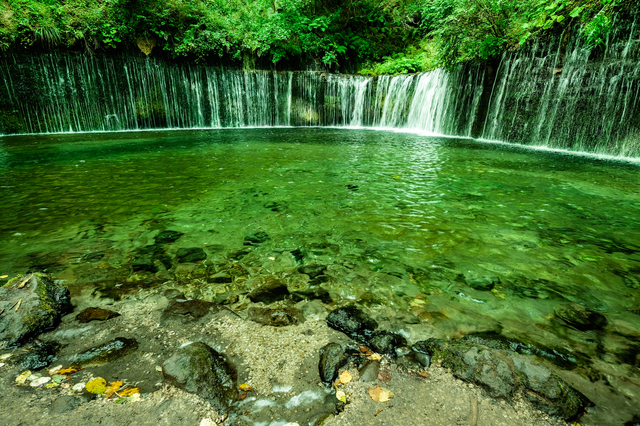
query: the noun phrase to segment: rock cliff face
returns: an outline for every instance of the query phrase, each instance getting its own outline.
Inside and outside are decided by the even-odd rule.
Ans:
[[[604,49],[591,50],[578,28],[569,27],[562,35],[539,40],[484,64],[470,64],[451,71],[440,70],[416,75],[384,76],[374,78],[313,72],[238,70],[166,62],[138,55],[97,57],[71,53],[48,53],[0,57],[0,134],[127,130],[154,128],[208,128],[262,126],[354,126],[399,128],[445,135],[481,138],[531,145],[635,157],[640,155],[640,13],[619,19]]]

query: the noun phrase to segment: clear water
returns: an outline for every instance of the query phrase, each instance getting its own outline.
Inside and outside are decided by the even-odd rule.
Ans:
[[[324,287],[336,302],[351,300],[368,305],[385,317],[405,324],[412,335],[455,337],[478,331],[495,331],[607,362],[609,374],[636,375],[640,360],[635,352],[640,331],[640,170],[636,164],[453,139],[368,130],[295,128],[19,136],[0,138],[0,276],[44,268],[76,292],[89,286],[106,295],[135,292],[139,288],[178,286],[192,296],[214,300],[222,294],[248,291],[271,277],[285,281],[292,292]],[[161,248],[173,260],[169,270],[156,261],[158,272],[133,271],[130,264],[138,249],[154,243],[153,236],[166,229],[185,233],[180,239]],[[609,323],[604,331],[579,331],[566,326],[554,314],[574,302],[605,315]],[[308,277],[297,272],[297,267],[314,262],[328,266],[326,281],[309,285]],[[177,263],[174,256],[180,247],[202,247],[208,256],[204,263]],[[472,289],[466,282],[477,277],[498,277],[494,291]],[[258,246],[244,246],[245,236],[264,231],[271,238]]]

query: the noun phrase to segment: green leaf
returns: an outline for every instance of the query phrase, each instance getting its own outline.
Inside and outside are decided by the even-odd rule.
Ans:
[[[572,18],[574,18],[578,17],[584,8],[585,7],[581,6],[573,9],[572,12],[568,15]]]

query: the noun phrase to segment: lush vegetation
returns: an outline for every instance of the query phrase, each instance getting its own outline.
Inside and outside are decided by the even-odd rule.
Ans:
[[[508,49],[513,49],[546,32],[561,31],[569,25],[579,28],[594,47],[603,44],[617,17],[635,7],[636,0],[289,0],[0,0],[0,49],[71,48],[90,51],[122,49],[137,45],[143,52],[204,60],[215,56],[244,61],[265,58],[274,63],[289,60],[315,61],[335,70],[341,65],[357,66],[364,74],[415,72],[439,66],[450,66],[465,61],[491,58]]]

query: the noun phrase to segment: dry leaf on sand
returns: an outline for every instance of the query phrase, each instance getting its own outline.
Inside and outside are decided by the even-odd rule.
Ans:
[[[342,384],[346,384],[350,382],[351,381],[353,377],[352,376],[349,372],[345,370],[346,371],[342,372],[339,376],[339,379]]]
[[[376,388],[369,388],[369,394],[372,399],[377,402],[381,402],[382,403],[387,402],[395,395],[389,389],[383,388],[377,385]]]

